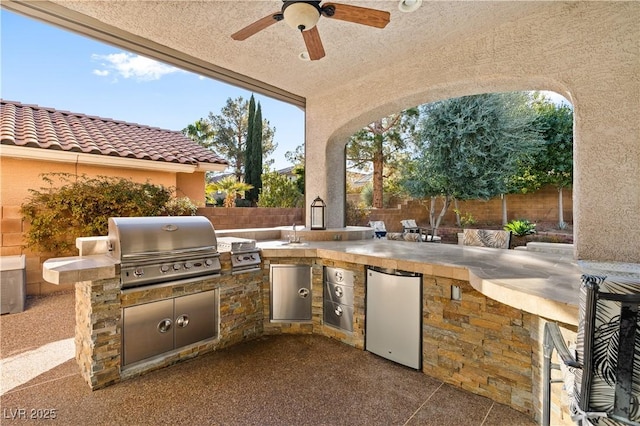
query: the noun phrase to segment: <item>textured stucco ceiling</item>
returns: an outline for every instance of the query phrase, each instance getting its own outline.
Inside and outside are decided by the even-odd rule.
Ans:
[[[538,9],[548,7],[546,2],[426,2],[413,14],[398,11],[398,1],[350,1],[345,3],[391,12],[391,19],[386,28],[380,29],[322,17],[317,25],[327,55],[319,61],[302,61],[297,56],[306,49],[301,35],[281,21],[243,41],[232,40],[230,35],[256,20],[280,10],[282,0],[252,1],[111,1],[63,1],[41,2],[6,1],[4,6],[74,29],[111,42],[118,39],[139,40],[140,45],[152,40],[157,50],[169,49],[186,55],[205,67],[211,66],[261,82],[300,97],[322,96],[324,91],[335,92],[336,88],[362,78],[391,64],[415,56],[428,57],[444,46],[488,32],[500,23],[518,19]]]

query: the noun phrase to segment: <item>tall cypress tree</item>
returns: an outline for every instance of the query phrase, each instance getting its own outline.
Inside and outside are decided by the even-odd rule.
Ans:
[[[247,128],[247,135],[245,151],[245,182],[255,187],[254,177],[255,175],[254,171],[256,167],[255,160],[256,156],[255,152],[256,148],[255,121],[256,109],[254,96],[252,95],[249,102],[249,106]],[[257,202],[257,197],[254,198],[253,189],[247,193],[247,198],[253,203]]]
[[[251,184],[254,188],[249,191],[249,197],[252,202],[257,204],[262,185],[262,173],[263,161],[262,142],[263,126],[261,108],[260,102],[258,102],[252,126],[252,136],[253,148],[251,153],[251,169],[250,173],[251,179]]]

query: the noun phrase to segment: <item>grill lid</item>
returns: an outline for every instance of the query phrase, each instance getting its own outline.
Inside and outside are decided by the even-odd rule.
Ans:
[[[141,258],[151,256],[172,254],[176,255],[189,254],[199,251],[217,252],[217,242],[214,227],[207,218],[200,216],[163,216],[159,217],[113,217],[108,219],[108,236],[111,255],[123,261],[128,258]]]

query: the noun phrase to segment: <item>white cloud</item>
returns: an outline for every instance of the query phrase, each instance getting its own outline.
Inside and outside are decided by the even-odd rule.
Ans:
[[[121,77],[127,79],[132,78],[138,81],[149,81],[158,80],[165,75],[181,71],[180,69],[167,65],[145,57],[123,52],[114,54],[104,55],[92,54],[92,60],[101,62],[102,69],[93,71],[94,75],[104,76],[108,76],[112,70],[116,77]]]

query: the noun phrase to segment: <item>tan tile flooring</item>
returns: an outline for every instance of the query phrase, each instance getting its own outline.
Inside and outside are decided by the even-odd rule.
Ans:
[[[75,360],[70,359],[7,391],[0,398],[0,424],[117,425],[361,425],[446,425],[522,426],[535,424],[529,417],[483,397],[462,391],[418,372],[332,340],[318,336],[269,336],[208,355],[92,392],[79,375]],[[28,299],[26,312],[0,316],[1,352],[2,360],[17,360],[43,345],[72,337],[74,326],[73,292]],[[55,410],[55,420],[29,419],[51,413]]]

